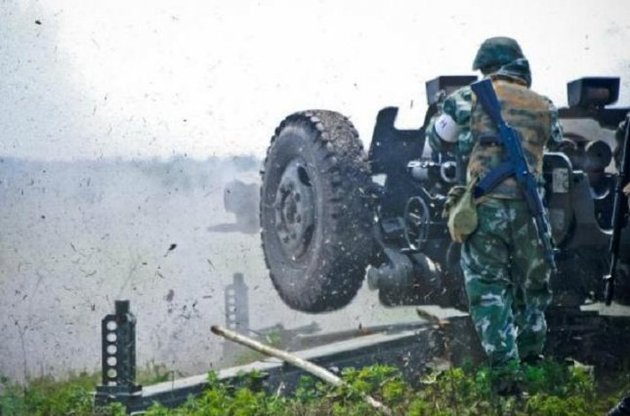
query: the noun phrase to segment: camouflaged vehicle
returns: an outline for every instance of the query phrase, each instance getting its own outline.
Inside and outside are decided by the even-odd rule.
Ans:
[[[463,165],[454,154],[432,152],[425,142],[425,127],[437,110],[440,97],[476,80],[475,76],[442,76],[426,83],[428,104],[423,126],[416,130],[398,130],[393,126],[399,109],[392,107],[384,108],[378,113],[370,147],[366,155],[356,130],[347,117],[334,111],[312,110],[291,114],[278,126],[272,138],[263,167],[260,200],[260,223],[264,255],[274,285],[283,301],[296,310],[313,313],[335,310],[344,307],[352,300],[366,278],[370,288],[378,291],[380,302],[388,306],[432,304],[466,309],[466,302],[459,263],[460,245],[451,241],[441,212],[448,190],[462,179]],[[559,151],[546,153],[544,157],[545,199],[557,248],[556,259],[559,271],[552,278],[555,306],[575,308],[586,303],[601,301],[603,294],[603,276],[608,272],[613,194],[617,172],[613,157],[616,146],[614,131],[630,109],[609,106],[618,100],[619,78],[582,78],[568,84],[568,107],[558,110],[564,130],[564,139]],[[617,286],[615,300],[622,305],[630,305],[630,226],[622,230]]]

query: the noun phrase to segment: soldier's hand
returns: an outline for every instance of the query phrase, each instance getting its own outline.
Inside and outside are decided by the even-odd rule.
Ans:
[[[443,105],[445,100],[447,96],[446,92],[444,89],[440,89],[435,95],[435,100],[438,112],[438,114],[441,114],[443,110]]]
[[[458,201],[459,201],[466,190],[466,187],[461,185],[456,185],[451,188],[447,194],[445,203],[443,209],[442,214],[442,218],[447,219],[449,215],[451,208],[456,205]]]

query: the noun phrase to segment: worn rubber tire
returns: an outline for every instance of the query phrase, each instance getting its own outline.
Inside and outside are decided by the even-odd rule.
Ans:
[[[366,156],[356,130],[347,118],[334,111],[312,110],[293,114],[286,118],[276,130],[268,149],[262,173],[260,220],[264,256],[273,283],[282,300],[291,308],[308,313],[317,313],[339,309],[347,305],[356,294],[362,283],[367,265],[372,253],[372,213],[366,190],[370,179]]]

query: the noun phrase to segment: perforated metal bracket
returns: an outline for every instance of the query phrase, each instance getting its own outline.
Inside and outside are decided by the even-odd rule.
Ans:
[[[115,314],[106,315],[103,319],[101,327],[102,335],[102,384],[96,387],[95,404],[99,406],[115,401],[124,405],[133,397],[141,394],[142,386],[136,383],[136,341],[135,336],[136,318],[130,311],[130,304],[128,300],[116,300],[115,305]]]

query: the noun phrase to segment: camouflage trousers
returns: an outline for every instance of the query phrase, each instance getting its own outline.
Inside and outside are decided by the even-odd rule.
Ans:
[[[522,359],[540,354],[544,345],[547,327],[544,313],[552,298],[549,282],[550,269],[545,260],[543,250],[539,243],[535,227],[524,200],[489,198],[478,206],[479,225],[476,231],[467,238],[462,247],[461,261],[469,303],[470,315],[492,368],[512,367]]]

